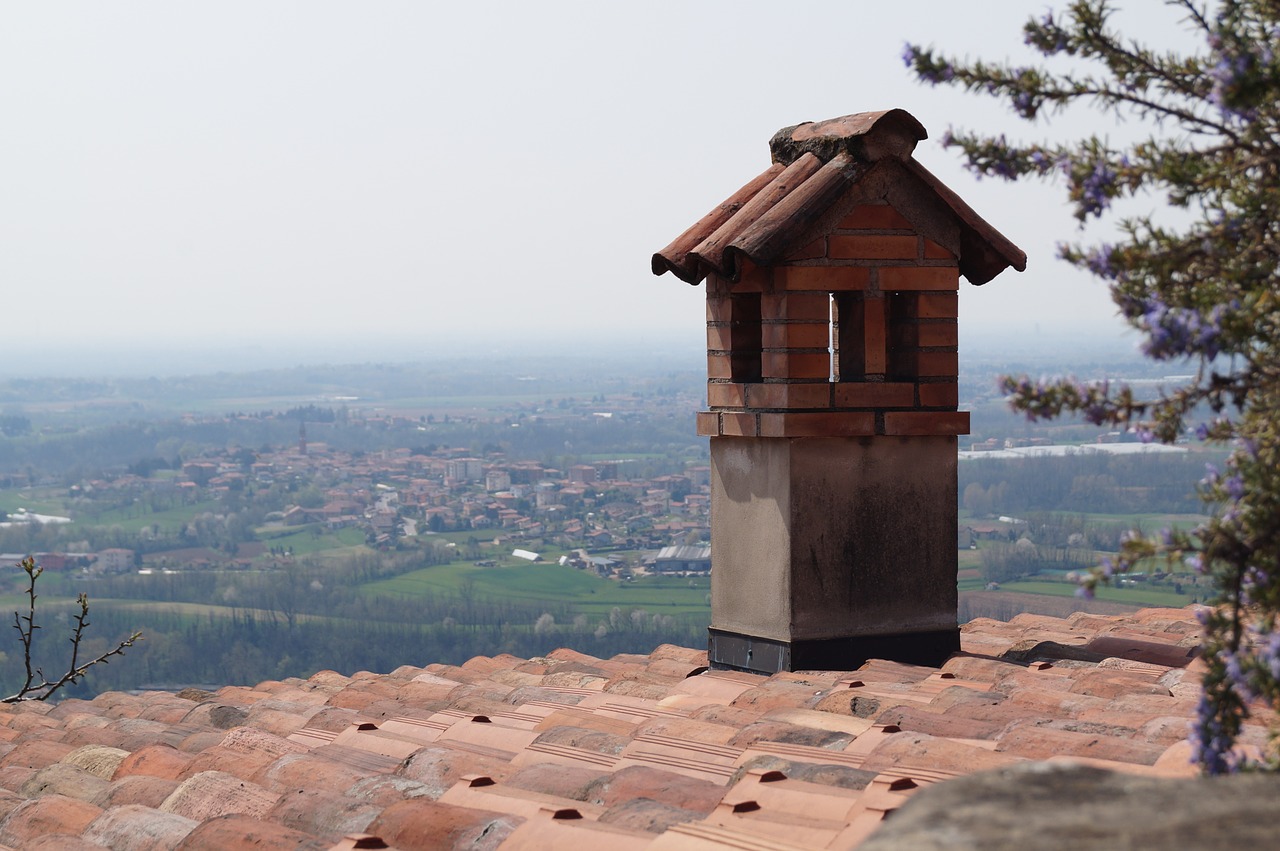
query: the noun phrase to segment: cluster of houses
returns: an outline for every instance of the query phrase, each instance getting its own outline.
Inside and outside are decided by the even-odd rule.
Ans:
[[[709,539],[709,466],[692,466],[677,474],[640,478],[633,463],[622,460],[570,465],[562,469],[527,460],[512,460],[496,452],[483,458],[466,448],[434,448],[429,454],[405,448],[364,453],[343,451],[301,438],[295,446],[253,452],[233,447],[184,461],[181,471],[149,478],[130,473],[83,482],[71,488],[71,497],[122,498],[158,491],[177,496],[177,503],[192,504],[268,489],[307,497],[266,517],[284,527],[318,524],[329,530],[361,528],[368,542],[380,548],[393,548],[399,540],[428,532],[481,530],[485,538],[544,541],[565,549],[581,548],[594,552],[613,549],[651,550],[652,561],[663,547]],[[93,558],[67,554],[47,554],[51,570],[62,564],[57,559],[80,559],[75,566],[116,572],[137,567],[133,550],[106,551]]]

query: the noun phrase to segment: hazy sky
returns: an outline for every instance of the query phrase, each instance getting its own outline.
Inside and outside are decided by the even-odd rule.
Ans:
[[[1054,261],[1054,243],[1076,232],[1058,189],[975,180],[935,141],[951,124],[1025,136],[1031,130],[993,101],[912,83],[900,59],[904,41],[935,43],[963,56],[1024,56],[1019,25],[1033,3],[941,0],[883,3],[646,2],[642,3],[162,2],[6,4],[0,20],[0,262],[6,323],[0,354],[11,365],[35,344],[263,346],[326,337],[350,349],[383,341],[528,338],[660,340],[701,334],[702,289],[649,273],[649,256],[769,163],[767,139],[782,126],[866,110],[905,107],[931,131],[915,155],[1030,255],[1026,273],[1007,272],[980,290],[962,282],[961,325],[969,334],[1068,327],[1113,316],[1103,287]],[[1143,0],[1165,28],[1144,19],[1144,36],[1166,42],[1178,35],[1172,12]]]

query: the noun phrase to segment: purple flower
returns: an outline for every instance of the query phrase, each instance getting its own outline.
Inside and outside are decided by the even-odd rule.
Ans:
[[[1245,486],[1243,480],[1239,474],[1228,477],[1224,482],[1224,487],[1229,497],[1234,500],[1239,500],[1245,495]]]
[[[1262,636],[1266,640],[1259,645],[1259,662],[1270,674],[1275,679],[1280,680],[1280,632],[1273,632],[1268,635]]]
[[[1197,720],[1192,729],[1190,738],[1192,746],[1192,761],[1203,766],[1207,774],[1216,775],[1229,773],[1232,767],[1230,756],[1230,738],[1225,733],[1215,713],[1213,704],[1206,695],[1202,695],[1197,708]]]
[[[1199,355],[1211,360],[1220,353],[1220,342],[1223,332],[1222,323],[1225,313],[1222,305],[1218,305],[1206,316],[1194,309],[1171,307],[1154,297],[1141,306],[1142,312],[1137,324],[1149,335],[1142,347],[1145,354],[1157,361]]]
[[[1104,278],[1113,280],[1120,277],[1120,272],[1115,267],[1112,262],[1114,246],[1107,244],[1102,244],[1092,249],[1084,258],[1086,267],[1095,275]]]
[[[1105,162],[1099,161],[1094,164],[1092,171],[1074,187],[1079,191],[1079,200],[1084,214],[1098,216],[1110,206],[1116,175]]]

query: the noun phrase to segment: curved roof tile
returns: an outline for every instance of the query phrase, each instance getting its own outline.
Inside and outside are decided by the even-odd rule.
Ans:
[[[917,142],[927,135],[922,125],[909,113],[898,109],[850,115],[819,122],[809,122],[780,130],[769,143],[774,163],[652,257],[651,267],[655,276],[668,272],[695,286],[710,274],[737,281],[746,259],[759,266],[773,265],[813,238],[826,212],[851,188],[879,171],[887,181],[915,178],[954,213],[960,232],[960,271],[972,284],[983,285],[1009,266],[1023,272],[1027,255],[982,218],[958,196],[911,156]]]

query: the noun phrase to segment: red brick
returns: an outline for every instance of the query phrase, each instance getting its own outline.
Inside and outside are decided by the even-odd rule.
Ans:
[[[813,384],[752,384],[748,392],[748,406],[752,408],[828,408],[830,404],[831,383],[826,382]]]
[[[784,292],[764,295],[761,300],[761,313],[763,318],[824,322],[830,322],[830,296],[824,292]]]
[[[721,416],[721,434],[728,436],[739,436],[752,437],[757,436],[756,414],[750,413],[724,412]]]
[[[958,342],[957,324],[953,323],[923,323],[918,326],[918,345],[923,347],[944,346],[956,346]]]
[[[954,293],[921,293],[918,297],[917,307],[918,317],[922,319],[933,318],[956,318],[958,314],[958,295]]]
[[[855,207],[836,227],[843,229],[909,229],[913,226],[892,207],[888,205],[866,205]]]
[[[909,436],[916,435],[945,435],[968,434],[970,430],[969,412],[889,412],[884,414],[885,428],[885,435]]]
[[[912,407],[915,403],[915,384],[901,382],[846,382],[835,385],[835,402],[837,407],[872,408],[887,408]]]
[[[798,249],[785,257],[785,260],[792,261],[814,259],[825,257],[826,251],[826,241],[825,237],[821,237]]]
[[[726,354],[709,354],[707,358],[708,364],[708,369],[707,374],[708,378],[714,378],[727,379],[732,378],[731,357]]]
[[[917,236],[877,235],[832,235],[829,239],[828,256],[833,259],[856,259],[860,260],[883,259],[918,259],[918,240]]]
[[[773,283],[773,270],[769,268],[759,268],[748,262],[746,266],[742,271],[738,281],[730,284],[731,290],[736,293],[749,292],[763,292],[772,289]]]
[[[952,382],[945,383],[931,383],[919,385],[920,405],[924,407],[946,407],[953,408],[958,405],[958,386]]]
[[[826,379],[830,377],[831,367],[831,358],[828,352],[765,352],[762,356],[763,378],[801,379]]]
[[[786,403],[788,408],[829,408],[831,403],[831,385],[828,381],[818,384],[794,384],[788,385]]]
[[[954,352],[919,352],[917,356],[917,375],[924,377],[954,377],[958,375],[958,354]]]
[[[708,322],[720,322],[727,323],[731,321],[732,317],[732,304],[730,299],[726,297],[708,295],[706,302],[706,316]]]
[[[830,325],[826,322],[818,323],[764,323],[762,327],[762,344],[764,348],[826,348],[830,342]]]
[[[743,407],[745,403],[745,396],[744,385],[740,383],[709,383],[707,387],[708,401],[709,406],[714,408],[721,407]]]
[[[811,291],[815,290],[828,292],[866,290],[869,284],[871,270],[867,267],[849,266],[806,266],[802,267],[783,267],[778,269],[775,281],[781,288],[791,291]]]
[[[922,290],[958,290],[958,268],[950,266],[944,267],[884,267],[879,270],[879,289],[884,292],[907,290],[915,291]]]
[[[708,296],[728,296],[731,282],[714,273],[709,273],[705,280],[705,287]]]
[[[719,436],[719,414],[715,412],[704,411],[696,413],[696,434],[699,436]]]
[[[955,259],[955,255],[950,251],[942,246],[930,240],[924,240],[924,257],[927,259],[944,259],[951,260]]]
[[[764,413],[760,415],[761,437],[815,437],[838,436],[867,436],[875,433],[875,414],[867,412],[790,413]]]
[[[724,324],[708,324],[707,329],[707,349],[710,351],[727,351],[731,349],[731,330],[729,326]]]
[[[787,384],[773,384],[761,383],[751,385],[748,395],[748,406],[754,409],[785,408]]]
[[[863,336],[865,373],[869,375],[883,374],[886,370],[887,345],[886,341],[887,331],[884,299],[866,299],[864,314],[865,318]]]

